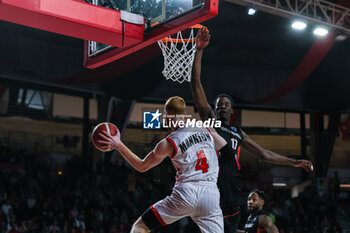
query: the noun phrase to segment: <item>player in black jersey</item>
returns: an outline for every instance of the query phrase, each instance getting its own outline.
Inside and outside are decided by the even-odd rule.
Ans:
[[[230,126],[230,120],[234,112],[233,107],[233,102],[230,96],[226,95],[220,95],[216,98],[214,111],[209,105],[203,88],[200,79],[202,54],[205,47],[209,44],[210,38],[209,32],[204,28],[199,30],[196,39],[197,49],[193,65],[191,83],[192,93],[195,105],[199,112],[201,119],[205,120],[209,118],[216,118],[222,121],[222,127],[216,130],[231,146],[229,149],[230,152],[225,152],[220,155],[220,174],[218,180],[218,185],[221,197],[221,205],[224,217],[225,233],[236,232],[240,219],[240,204],[238,199],[240,195],[241,190],[239,182],[237,178],[237,174],[240,168],[238,159],[241,146],[250,152],[258,156],[268,162],[276,164],[280,164],[303,168],[310,173],[313,170],[311,162],[307,160],[297,160],[286,157],[264,149],[259,145],[249,138],[247,134],[237,127]]]
[[[261,233],[265,232],[270,233],[278,233],[278,230],[267,213],[263,211],[263,207],[265,203],[266,199],[266,196],[264,192],[256,189],[250,192],[247,203],[248,205],[248,209],[250,214],[245,225],[245,230],[243,231],[237,230],[237,233]]]

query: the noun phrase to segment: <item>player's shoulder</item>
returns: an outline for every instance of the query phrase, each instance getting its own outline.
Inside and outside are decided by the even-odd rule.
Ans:
[[[270,216],[269,217],[267,213],[263,213],[261,214],[260,214],[258,218],[258,222],[259,226],[263,226],[262,227],[273,225],[273,222]]]
[[[171,139],[167,137],[158,142],[153,151],[156,154],[162,156],[164,155],[172,157],[173,156],[177,153],[177,147],[175,142]]]
[[[233,135],[239,138],[242,138],[243,137],[243,133],[244,133],[240,127],[229,125],[222,125],[221,127],[216,130],[221,133]]]

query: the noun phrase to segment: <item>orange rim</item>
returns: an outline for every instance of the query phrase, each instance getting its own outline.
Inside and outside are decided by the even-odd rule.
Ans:
[[[166,42],[181,43],[185,43],[192,42],[196,40],[195,38],[191,39],[174,39],[166,38],[162,38],[161,40],[162,42]]]
[[[185,43],[192,42],[196,40],[195,38],[191,39],[172,39],[165,37],[161,39],[162,42],[166,42],[181,43]],[[208,31],[208,29],[204,26],[199,24],[195,24],[197,25],[194,25],[188,28],[195,28],[199,29],[204,28]]]

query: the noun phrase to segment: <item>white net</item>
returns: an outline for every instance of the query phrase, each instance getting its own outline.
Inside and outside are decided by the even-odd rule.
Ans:
[[[164,68],[162,73],[166,79],[171,79],[172,81],[176,81],[180,83],[186,81],[190,82],[193,62],[196,50],[196,45],[194,37],[194,31],[192,27],[188,39],[184,39],[181,31],[177,33],[176,39],[174,38],[168,37],[165,39],[158,41],[158,45],[159,45],[162,51],[164,58]]]

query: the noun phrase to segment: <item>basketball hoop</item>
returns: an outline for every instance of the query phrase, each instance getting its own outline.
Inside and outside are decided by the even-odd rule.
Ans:
[[[172,81],[176,81],[180,83],[186,81],[190,82],[191,80],[192,67],[195,54],[197,49],[195,40],[194,29],[199,29],[205,27],[201,25],[197,24],[190,28],[189,37],[184,39],[181,31],[177,32],[176,38],[166,37],[158,41],[158,44],[162,51],[164,58],[164,68],[162,73],[166,79],[171,79]]]

